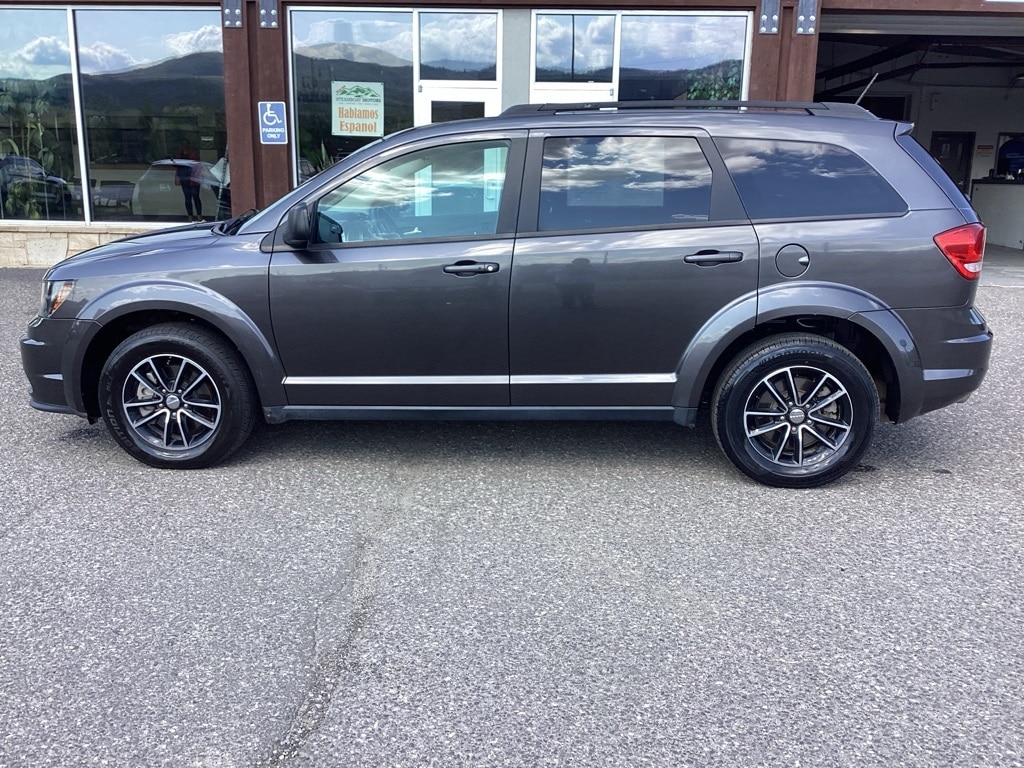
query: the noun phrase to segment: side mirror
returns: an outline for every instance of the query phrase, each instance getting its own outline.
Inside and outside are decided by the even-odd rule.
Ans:
[[[310,212],[307,204],[300,204],[289,210],[285,221],[284,230],[282,238],[287,245],[297,248],[305,248],[309,243],[311,234],[310,217]]]

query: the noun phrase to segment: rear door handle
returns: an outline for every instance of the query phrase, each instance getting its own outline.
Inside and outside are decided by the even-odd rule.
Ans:
[[[471,261],[461,261],[443,267],[444,273],[453,274],[459,276],[470,276],[478,274],[488,274],[498,272],[500,267],[497,263],[484,262],[482,263]]]
[[[738,262],[742,260],[743,256],[742,252],[732,251],[702,250],[695,253],[684,256],[684,262],[704,266],[733,262]]]

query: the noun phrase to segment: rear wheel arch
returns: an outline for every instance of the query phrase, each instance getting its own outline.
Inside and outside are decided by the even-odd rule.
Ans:
[[[841,286],[823,283],[787,283],[744,296],[710,318],[691,341],[680,361],[672,401],[678,412],[689,414],[689,420],[682,422],[690,425],[698,407],[707,403],[726,366],[746,347],[771,335],[782,333],[812,333],[839,343],[848,349],[868,368],[884,401],[886,416],[893,421],[904,421],[920,411],[920,388],[913,386],[913,372],[921,369],[920,355],[906,326],[895,313],[868,294]]]
[[[709,403],[714,390],[725,370],[743,350],[768,337],[788,333],[798,333],[818,336],[836,342],[847,349],[858,358],[871,374],[879,394],[885,416],[893,422],[900,421],[901,401],[900,375],[889,351],[874,333],[851,320],[821,315],[796,315],[756,326],[737,337],[717,352],[714,361],[710,366],[700,390],[700,403]]]

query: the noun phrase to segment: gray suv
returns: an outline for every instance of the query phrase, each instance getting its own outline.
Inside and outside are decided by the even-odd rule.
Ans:
[[[808,487],[833,481],[857,465],[881,416],[897,423],[965,399],[982,383],[993,337],[973,303],[983,257],[984,229],[965,198],[901,123],[880,120],[858,107],[836,104],[644,102],[514,107],[498,118],[454,122],[403,131],[365,147],[263,210],[213,225],[195,225],[127,238],[69,258],[45,275],[41,308],[20,345],[34,408],[104,420],[117,442],[134,457],[156,467],[196,468],[225,459],[241,446],[260,417],[273,424],[291,419],[647,419],[693,426],[703,406],[725,455],[746,475],[769,486]]]

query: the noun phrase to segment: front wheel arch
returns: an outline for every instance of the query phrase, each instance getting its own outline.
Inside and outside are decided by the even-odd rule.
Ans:
[[[250,362],[240,348],[221,329],[200,317],[183,311],[168,309],[133,311],[110,320],[89,340],[81,363],[78,381],[83,410],[92,421],[101,417],[101,411],[98,396],[99,377],[105,362],[116,347],[128,337],[147,328],[166,323],[175,323],[200,329],[219,338],[243,358],[250,376],[255,380]],[[263,395],[257,381],[253,396],[262,401]]]

